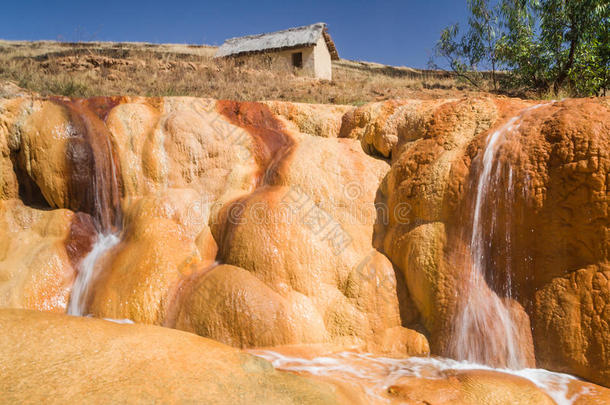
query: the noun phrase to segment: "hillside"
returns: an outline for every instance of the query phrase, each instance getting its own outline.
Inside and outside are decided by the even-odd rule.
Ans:
[[[450,97],[475,90],[464,83],[460,83],[444,72],[419,70],[371,63],[342,60],[333,62],[333,82],[320,81],[289,72],[275,71],[263,66],[248,65],[237,67],[230,61],[213,59],[216,47],[200,45],[94,42],[73,43],[49,41],[0,41],[0,80],[12,82],[22,88],[45,95],[61,95],[78,97],[122,95],[169,96],[192,96],[245,101],[271,99],[304,102],[360,105],[368,102],[399,98],[431,98]]]

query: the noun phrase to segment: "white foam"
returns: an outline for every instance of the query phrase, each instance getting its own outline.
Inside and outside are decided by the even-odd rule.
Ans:
[[[111,322],[121,324],[134,324],[136,323],[132,320],[127,318],[120,319],[112,318],[103,317],[105,318],[97,318],[95,319],[100,319]],[[94,318],[94,316],[90,314],[86,315],[87,318]]]
[[[342,352],[308,359],[286,355],[270,350],[253,350],[249,352],[271,362],[275,368],[286,371],[309,374],[358,384],[364,388],[367,395],[378,401],[389,402],[389,398],[384,395],[389,387],[405,376],[428,379],[437,379],[446,378],[446,371],[486,370],[513,375],[529,380],[546,393],[559,405],[572,405],[576,399],[588,393],[588,388],[584,387],[580,392],[569,396],[569,387],[570,383],[579,379],[570,375],[557,373],[542,369],[500,369],[469,362],[437,357],[415,357],[399,359],[376,356],[366,353]]]
[[[464,296],[465,300],[458,309],[453,329],[451,356],[461,360],[490,364],[504,364],[511,368],[518,369],[525,367],[527,357],[522,351],[520,340],[520,333],[507,303],[488,287],[485,278],[489,261],[488,253],[491,241],[490,231],[485,226],[485,218],[491,218],[491,232],[493,233],[498,221],[495,205],[499,197],[495,194],[504,174],[503,167],[498,160],[502,145],[507,141],[509,135],[518,132],[524,118],[529,111],[540,107],[545,104],[538,104],[524,110],[488,136],[482,159],[482,166],[477,182],[470,245],[471,269]],[[507,170],[509,184],[503,197],[512,202],[513,182],[512,167]],[[511,271],[510,266],[505,273],[504,288],[510,299],[511,283]],[[510,258],[511,234],[506,234],[506,255]],[[512,221],[510,211],[505,218],[500,218],[501,221]],[[496,268],[495,273],[501,273]]]
[[[73,286],[67,313],[70,315],[83,316],[87,310],[87,300],[89,296],[91,285],[97,275],[96,265],[98,261],[106,252],[117,244],[120,240],[117,234],[113,234],[103,235],[99,234],[90,252],[85,257],[80,264],[78,274]]]
[[[110,322],[121,324],[134,324],[136,323],[132,320],[127,318],[122,319],[106,318],[101,318],[103,319]]]

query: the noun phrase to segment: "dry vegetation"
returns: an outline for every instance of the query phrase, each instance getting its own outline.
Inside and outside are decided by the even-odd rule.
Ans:
[[[0,80],[8,80],[25,89],[45,95],[62,95],[80,97],[107,95],[181,96],[211,97],[220,99],[253,100],[274,99],[317,103],[362,104],[370,101],[394,98],[418,98],[445,97],[473,90],[467,84],[459,82],[444,72],[415,70],[362,62],[342,60],[334,62],[333,81],[329,82],[299,76],[298,72],[273,71],[264,66],[243,65],[238,67],[230,60],[213,59],[216,48],[207,46],[135,43],[67,43],[47,41],[35,42],[0,41]]]

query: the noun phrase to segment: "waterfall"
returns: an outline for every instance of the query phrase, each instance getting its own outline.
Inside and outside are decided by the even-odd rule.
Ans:
[[[524,117],[529,111],[542,105],[536,105],[525,110],[488,136],[476,185],[470,240],[470,272],[464,284],[464,290],[459,292],[462,300],[459,304],[457,317],[454,325],[451,352],[456,359],[475,363],[519,369],[527,367],[527,345],[520,339],[523,334],[528,335],[530,331],[521,330],[515,321],[513,312],[509,306],[511,299],[511,241],[510,228],[511,214],[510,209],[514,198],[513,171],[507,164],[503,165],[498,158],[509,135],[517,132]],[[505,231],[504,239],[507,259],[507,268],[502,283],[502,290],[507,297],[501,298],[487,283],[486,274],[498,277],[501,269],[494,267],[494,262],[489,256],[494,252],[491,240],[493,233]],[[505,217],[497,218],[498,205],[502,199],[506,203],[508,211]],[[499,190],[505,179],[509,183],[505,189]],[[490,219],[488,230],[484,219]],[[499,224],[498,220],[506,222]]]
[[[78,275],[73,286],[67,312],[70,315],[82,316],[86,315],[88,300],[92,283],[98,275],[99,271],[97,264],[100,258],[120,241],[119,237],[115,234],[104,235],[99,233],[91,250],[80,263]]]
[[[99,275],[100,259],[113,247],[118,244],[122,218],[120,202],[119,172],[111,141],[112,135],[104,122],[109,110],[119,102],[112,98],[72,99],[54,98],[55,102],[63,106],[70,114],[72,129],[67,155],[71,170],[71,197],[74,210],[82,211],[91,215],[98,233],[91,250],[80,263],[68,306],[67,314],[81,316],[86,315],[89,300],[91,296],[93,284]]]
[[[66,109],[70,119],[70,130],[67,136],[66,157],[66,162],[70,171],[68,208],[91,215],[98,230],[105,234],[117,232],[121,225],[122,219],[120,204],[120,198],[119,173],[111,139],[112,135],[106,126],[105,122],[107,110],[116,105],[116,100],[103,98],[93,99],[75,99],[53,98],[54,102]],[[97,104],[106,102],[105,108],[101,108]]]

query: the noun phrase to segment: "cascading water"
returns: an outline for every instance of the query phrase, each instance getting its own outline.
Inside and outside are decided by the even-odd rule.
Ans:
[[[84,100],[57,100],[57,102],[66,108],[70,114],[72,125],[72,132],[69,137],[67,156],[69,165],[71,169],[71,204],[72,209],[85,212],[91,215],[99,232],[105,234],[117,232],[121,224],[120,194],[119,190],[118,173],[111,140],[112,136],[105,124],[106,109],[110,108],[116,104],[103,98]],[[108,105],[100,110],[98,104],[105,100]]]
[[[502,298],[487,283],[486,274],[500,273],[500,269],[494,267],[493,262],[488,256],[492,254],[491,235],[498,231],[498,225],[504,226],[506,254],[510,257],[511,241],[510,224],[498,224],[497,209],[500,199],[504,199],[509,211],[506,218],[499,218],[510,223],[510,207],[514,192],[512,168],[503,165],[498,157],[509,136],[519,130],[520,124],[528,112],[542,105],[536,105],[525,110],[490,135],[489,135],[482,159],[480,172],[476,185],[476,193],[470,239],[470,270],[462,294],[463,300],[460,304],[454,326],[451,353],[456,359],[486,365],[516,369],[528,367],[527,343],[525,345],[522,336],[529,336],[530,330],[521,330],[515,321],[514,313],[509,304],[511,300],[511,277],[510,260],[507,261],[507,267],[502,284],[502,289],[506,297]],[[506,178],[508,185],[505,190],[498,190]],[[491,220],[488,228],[484,222],[484,217]]]
[[[120,241],[119,237],[115,234],[107,234],[109,235],[98,234],[95,242],[91,250],[80,263],[78,275],[74,283],[67,312],[69,315],[82,316],[86,315],[87,307],[87,300],[90,295],[92,283],[99,274],[99,268],[96,266],[103,255]]]
[[[488,137],[473,186],[472,223],[465,240],[469,241],[469,271],[465,279],[465,289],[459,291],[463,299],[454,325],[451,353],[455,359],[428,357],[415,357],[404,359],[384,358],[365,353],[344,352],[314,357],[285,355],[280,349],[251,350],[251,353],[271,361],[276,368],[301,374],[308,374],[332,381],[356,385],[364,390],[367,399],[374,403],[395,403],[388,395],[391,385],[401,384],[401,379],[411,377],[427,380],[438,380],[461,372],[482,371],[507,374],[528,380],[560,405],[571,405],[583,398],[595,398],[594,387],[570,375],[532,368],[533,363],[527,361],[530,354],[523,340],[531,346],[531,331],[515,315],[516,301],[511,306],[513,237],[511,233],[514,213],[515,193],[520,190],[515,186],[516,175],[509,163],[512,151],[507,143],[513,135],[517,135],[522,122],[530,111],[546,104],[541,104],[526,109]],[[494,250],[503,249],[505,269],[493,256]],[[503,238],[501,247],[492,245],[493,236]]]
[[[87,307],[93,284],[99,274],[99,261],[107,251],[118,244],[122,219],[121,215],[118,178],[118,172],[113,152],[110,132],[104,123],[106,110],[116,105],[115,100],[101,98],[85,100],[55,100],[68,109],[74,124],[69,159],[72,170],[73,192],[77,201],[77,208],[90,214],[93,218],[95,226],[98,232],[91,250],[79,264],[78,274],[73,287],[67,312],[71,315],[81,316],[86,315]]]

